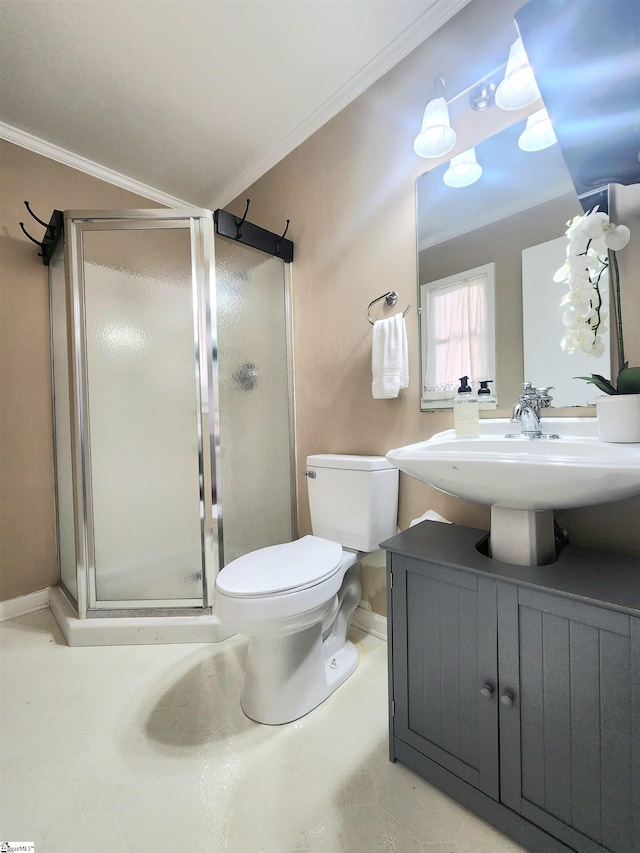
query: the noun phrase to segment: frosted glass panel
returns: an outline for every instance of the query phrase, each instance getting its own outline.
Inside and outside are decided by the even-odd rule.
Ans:
[[[58,556],[61,582],[76,601],[78,597],[74,520],[72,461],[67,336],[66,292],[64,259],[61,241],[49,264],[49,278],[51,306],[53,376],[55,419],[56,508],[57,512]]]
[[[224,518],[224,564],[251,550],[292,540],[291,489],[285,286],[283,261],[223,238],[216,238],[216,270],[220,413],[221,481]]]
[[[109,601],[202,598],[202,550],[197,416],[198,408],[195,361],[190,239],[189,228],[144,230],[83,231],[85,295],[87,380],[89,391],[89,421],[97,601]]]

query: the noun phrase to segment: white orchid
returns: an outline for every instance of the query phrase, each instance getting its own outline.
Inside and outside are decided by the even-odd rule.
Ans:
[[[564,309],[562,318],[565,329],[561,342],[562,349],[570,353],[583,352],[600,358],[606,350],[601,336],[607,329],[603,295],[607,293],[609,282],[609,259],[613,260],[616,305],[618,357],[620,370],[616,387],[601,375],[594,374],[590,377],[578,377],[595,385],[607,394],[640,393],[640,368],[629,368],[624,356],[620,303],[619,282],[615,252],[625,247],[630,240],[630,230],[625,226],[611,223],[608,215],[596,208],[567,223],[567,257],[564,264],[553,276],[553,282],[568,284],[568,291],[559,303]]]
[[[630,229],[624,225],[616,225],[610,222],[608,215],[595,209],[584,217],[581,228],[586,237],[594,243],[593,247],[596,252],[611,250],[617,251],[623,248],[628,244],[630,237]]]
[[[607,315],[603,308],[603,296],[608,286],[608,248],[621,248],[629,241],[630,232],[626,226],[617,226],[611,223],[608,216],[597,208],[567,223],[567,258],[563,266],[554,274],[554,281],[567,284],[569,289],[559,304],[568,308],[563,315],[563,322],[566,328],[561,344],[562,348],[569,352],[581,351],[599,357],[604,354],[605,348],[600,335],[607,329],[604,323]]]

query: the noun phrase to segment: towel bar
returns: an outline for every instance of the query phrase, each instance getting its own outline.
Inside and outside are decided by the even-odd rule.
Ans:
[[[392,306],[396,304],[398,299],[398,294],[394,291],[390,291],[375,299],[368,305],[367,312],[367,317],[370,324],[374,326],[375,322],[371,317],[370,312],[371,307],[376,303],[384,299],[388,305]],[[412,307],[412,303],[409,303],[402,316],[405,317]]]

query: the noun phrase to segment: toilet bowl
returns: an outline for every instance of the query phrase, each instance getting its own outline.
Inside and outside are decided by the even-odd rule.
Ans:
[[[346,638],[351,616],[360,599],[360,583],[356,569],[345,584],[345,574],[356,565],[358,553],[345,551],[336,543],[310,535],[290,543],[273,546],[242,556],[227,566],[219,576],[216,589],[215,611],[219,620],[236,631],[250,636],[241,705],[246,715],[257,722],[275,724],[293,721],[306,714],[323,701],[354,671],[358,659],[355,647]]]
[[[239,557],[221,570],[216,579],[214,610],[221,623],[236,632],[250,635],[241,705],[245,715],[258,722],[275,725],[299,719],[328,698],[356,670],[359,654],[347,637],[352,615],[360,600],[361,589],[357,563],[360,555],[377,548],[379,541],[396,533],[397,489],[398,472],[382,457],[318,455],[307,458],[313,534],[291,542],[266,547]]]

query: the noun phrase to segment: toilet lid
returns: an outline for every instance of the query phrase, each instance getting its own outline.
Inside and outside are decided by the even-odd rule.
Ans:
[[[253,551],[236,559],[223,568],[216,578],[216,584],[223,593],[237,597],[251,597],[275,595],[291,591],[304,589],[317,584],[330,577],[339,569],[342,563],[342,547],[337,543],[310,534],[298,540]]]

